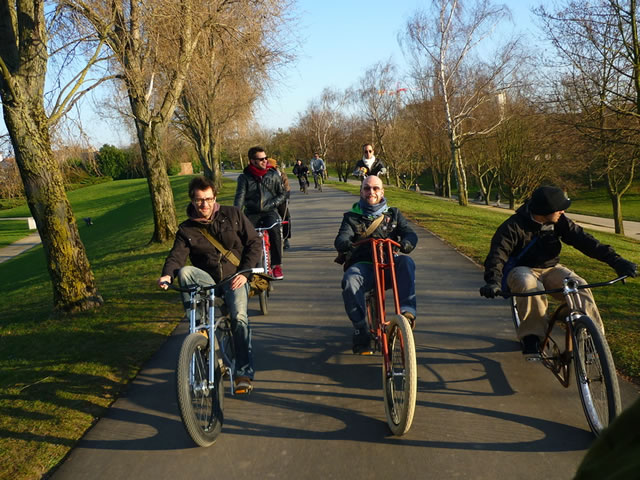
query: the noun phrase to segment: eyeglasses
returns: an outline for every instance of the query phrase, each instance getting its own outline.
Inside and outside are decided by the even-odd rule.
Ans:
[[[253,157],[253,160],[260,161],[267,160],[268,157],[264,156],[266,157]]]
[[[203,205],[204,203],[211,204],[215,201],[215,198],[213,197],[209,197],[205,198],[194,198],[193,201],[196,204]]]
[[[365,191],[374,191],[374,192],[382,190],[380,189],[382,188],[375,186],[371,187],[369,186],[364,186],[362,189]]]

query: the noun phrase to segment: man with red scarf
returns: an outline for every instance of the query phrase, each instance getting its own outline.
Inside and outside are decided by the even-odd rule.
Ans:
[[[241,208],[255,227],[268,227],[280,220],[278,206],[285,201],[286,194],[279,174],[274,168],[269,166],[267,156],[263,147],[255,146],[248,150],[249,164],[238,177],[237,186],[234,202],[234,206]],[[271,260],[273,277],[277,280],[283,280],[282,266],[282,239],[281,228],[275,227],[269,231]]]

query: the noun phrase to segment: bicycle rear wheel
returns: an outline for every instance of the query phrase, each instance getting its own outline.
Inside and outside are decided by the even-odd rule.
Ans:
[[[584,411],[591,429],[596,436],[602,432],[621,411],[621,403],[619,387],[614,364],[606,339],[592,319],[586,316],[581,316],[574,323],[574,359],[577,385]]]
[[[387,329],[387,342],[391,370],[387,371],[383,361],[383,385],[385,405],[385,411],[388,425],[394,435],[402,435],[410,429],[414,415],[417,392],[417,368],[415,346],[413,333],[409,323],[402,315],[396,315],[391,319]]]
[[[222,386],[222,376],[219,369],[215,368],[214,385],[209,384],[208,338],[200,333],[192,333],[186,337],[180,351],[176,372],[176,382],[177,398],[181,417],[186,430],[196,444],[204,447],[212,445],[221,431],[223,422],[223,404],[224,394]]]
[[[268,290],[262,290],[259,295],[259,298],[260,310],[263,315],[268,315],[268,299],[269,295]]]

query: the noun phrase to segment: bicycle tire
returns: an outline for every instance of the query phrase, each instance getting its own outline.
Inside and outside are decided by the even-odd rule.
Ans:
[[[218,367],[215,371],[213,389],[208,384],[209,371],[208,354],[208,338],[200,333],[191,333],[185,338],[180,351],[176,371],[176,385],[177,399],[183,424],[188,434],[198,446],[207,447],[214,443],[221,431],[223,423],[223,410],[224,394],[222,382],[222,375]]]
[[[382,371],[386,418],[390,429],[394,435],[401,436],[410,430],[414,414],[417,394],[417,366],[415,344],[412,330],[407,319],[401,315],[394,315],[387,327],[387,345],[390,358],[391,370],[388,375],[384,361]]]
[[[319,175],[318,182],[318,188],[319,192],[322,192],[323,190],[323,180],[321,175]]]
[[[262,290],[259,295],[259,299],[260,309],[262,315],[268,315],[268,297],[269,295],[268,290]]]
[[[609,347],[603,334],[590,317],[582,315],[574,323],[574,361],[576,381],[584,412],[592,432],[597,436],[606,428],[621,411],[621,405],[620,392],[614,362]]]

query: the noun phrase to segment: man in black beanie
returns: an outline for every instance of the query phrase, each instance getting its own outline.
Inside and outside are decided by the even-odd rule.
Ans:
[[[624,275],[635,277],[637,273],[637,266],[616,253],[612,247],[601,243],[564,215],[564,211],[571,205],[571,201],[559,187],[543,186],[535,190],[530,199],[498,228],[492,239],[490,249],[484,263],[485,269],[484,277],[486,284],[479,289],[482,296],[492,299],[503,291],[518,293],[547,289],[562,288],[564,278],[570,276],[582,284],[586,284],[585,280],[576,275],[572,270],[558,263],[563,242],[574,247],[586,255],[610,265],[620,277]],[[517,297],[516,304],[521,323],[517,334],[523,346],[523,354],[530,358],[539,357],[539,341],[544,337],[548,321],[546,296]],[[590,289],[579,290],[586,313],[604,331],[601,319]],[[565,298],[560,294],[556,294],[559,301]],[[509,271],[505,271],[505,265],[511,259],[508,266]]]

